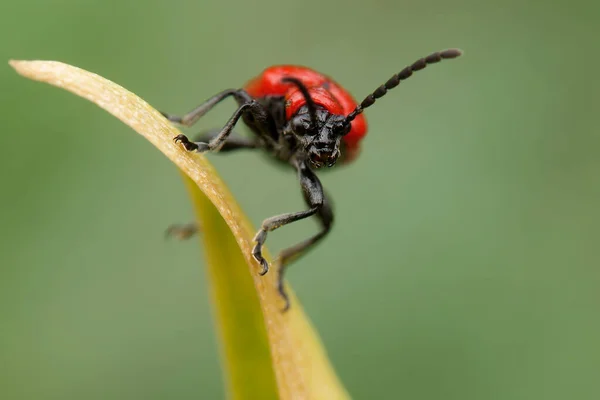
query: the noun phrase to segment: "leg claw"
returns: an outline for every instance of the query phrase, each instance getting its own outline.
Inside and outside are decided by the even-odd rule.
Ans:
[[[260,255],[254,255],[255,260],[259,262],[261,265],[261,271],[259,271],[259,275],[261,276],[264,276],[269,270],[269,265],[267,261]]]
[[[190,142],[188,138],[183,134],[179,134],[172,140],[176,143],[181,143],[187,151],[193,151],[198,149],[198,146],[194,143]]]
[[[189,142],[188,138],[183,134],[179,134],[172,140],[176,143],[185,143]]]
[[[188,138],[183,134],[179,134],[173,139],[175,143],[181,143],[187,151],[196,151],[202,153],[211,150],[210,145],[207,143],[200,142],[196,143],[194,142],[190,142]]]
[[[280,281],[278,285],[278,290],[281,296],[284,301],[284,306],[281,311],[283,313],[287,312],[290,308],[290,301],[284,287],[283,281]]]

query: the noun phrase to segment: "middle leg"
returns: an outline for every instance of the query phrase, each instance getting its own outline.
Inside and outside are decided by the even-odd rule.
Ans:
[[[229,152],[244,149],[255,149],[259,147],[259,143],[253,138],[244,137],[233,131],[230,136],[226,140],[219,149],[219,153]],[[209,143],[215,139],[219,134],[222,131],[218,129],[212,129],[212,130],[201,132],[196,135],[192,138],[194,142],[200,142]]]
[[[258,102],[252,101],[241,105],[235,112],[225,125],[220,132],[219,132],[208,142],[193,142],[188,139],[186,135],[182,134],[177,135],[174,139],[175,143],[180,143],[184,146],[186,150],[191,151],[203,152],[210,151],[219,151],[224,146],[234,127],[239,120],[243,115],[246,112],[250,109],[257,106]]]
[[[252,129],[258,133],[262,140],[268,139],[272,140],[273,129],[275,129],[275,124],[272,117],[262,104],[255,100],[243,90],[238,90],[235,94],[239,107],[225,125],[211,140],[206,142],[202,141],[192,142],[183,134],[177,135],[173,140],[180,143],[189,151],[196,151],[200,152],[213,151],[218,151],[227,146],[228,139],[238,121],[244,116],[246,122],[253,121],[256,125],[256,129]]]

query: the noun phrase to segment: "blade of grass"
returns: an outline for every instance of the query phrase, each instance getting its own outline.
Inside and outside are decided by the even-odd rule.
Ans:
[[[183,176],[198,219],[202,224],[203,233],[199,238],[204,242],[205,254],[210,285],[211,298],[215,312],[216,325],[221,337],[221,351],[228,372],[226,378],[231,398],[238,399],[277,399],[277,391],[274,371],[272,365],[264,320],[256,292],[244,258],[231,231],[215,207],[192,180]]]
[[[197,213],[205,227],[210,225],[210,230],[205,232],[205,242],[217,321],[219,325],[230,394],[233,398],[330,399],[347,399],[348,395],[335,374],[315,332],[292,293],[292,308],[287,314],[280,313],[282,304],[275,288],[275,274],[271,273],[263,277],[258,276],[259,267],[251,256],[253,229],[228,190],[204,156],[186,152],[172,140],[179,132],[157,111],[140,98],[114,83],[87,71],[55,61],[11,61],[10,65],[25,77],[61,87],[93,102],[115,116],[141,134],[169,158],[194,184],[188,183]],[[271,380],[274,372],[277,393],[271,393],[273,385],[255,383],[256,379]],[[239,248],[232,247],[232,238],[225,235],[227,226]],[[244,277],[238,274],[243,260]],[[268,367],[264,362],[266,356],[271,361]],[[221,264],[235,262],[225,267]],[[262,329],[256,321],[262,321]],[[256,391],[262,393],[256,398]],[[249,356],[249,351],[257,353]]]

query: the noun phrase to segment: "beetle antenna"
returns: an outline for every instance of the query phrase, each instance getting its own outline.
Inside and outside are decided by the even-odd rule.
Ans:
[[[317,118],[316,113],[317,109],[315,104],[307,88],[302,81],[296,78],[292,77],[284,77],[281,82],[287,83],[291,83],[297,86],[300,91],[305,99],[306,103],[313,127],[317,128]]]
[[[367,108],[373,105],[377,99],[382,97],[391,89],[397,86],[402,81],[407,79],[416,71],[422,70],[429,64],[437,63],[443,59],[452,59],[461,55],[462,51],[459,49],[449,49],[437,52],[436,52],[418,60],[411,65],[406,67],[401,71],[393,76],[385,83],[379,87],[371,94],[366,97],[351,113],[347,115],[344,122],[347,124],[354,120],[355,118]]]

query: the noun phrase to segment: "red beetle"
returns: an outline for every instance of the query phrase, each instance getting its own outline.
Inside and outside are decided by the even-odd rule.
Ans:
[[[356,108],[357,103],[351,95],[331,78],[309,68],[299,66],[284,65],[269,67],[259,76],[248,83],[244,89],[254,98],[262,98],[268,96],[282,96],[285,102],[286,120],[290,120],[301,108],[307,104],[306,98],[299,86],[292,87],[285,80],[289,77],[299,80],[306,88],[314,104],[326,110],[333,115],[348,115]],[[361,139],[366,135],[367,129],[365,116],[361,114],[352,121],[350,132],[341,138],[345,148],[344,155],[344,160],[349,161],[357,155]]]
[[[360,148],[360,142],[367,132],[367,124],[362,112],[399,83],[430,64],[460,56],[462,52],[457,49],[447,49],[420,59],[393,76],[358,104],[349,93],[329,77],[306,67],[286,65],[269,67],[242,89],[228,89],[214,96],[182,117],[163,113],[170,121],[189,127],[217,104],[228,97],[233,96],[239,107],[222,129],[202,133],[195,141],[191,141],[183,134],[174,138],[175,142],[181,143],[188,151],[229,151],[239,149],[262,149],[278,160],[295,168],[297,172],[308,210],[274,216],[263,221],[261,228],[256,235],[253,256],[262,266],[261,275],[268,273],[269,265],[262,255],[262,247],[269,232],[290,223],[315,215],[322,225],[321,232],[281,252],[278,258],[278,289],[285,301],[285,311],[289,306],[289,300],[283,285],[284,268],[327,235],[331,228],[333,220],[332,208],[314,171],[324,166],[331,167],[341,158],[342,162],[349,162],[357,156]],[[232,135],[233,128],[241,117],[254,134],[251,139]],[[190,233],[195,230],[189,227],[181,228]],[[177,227],[170,232],[177,233]]]

